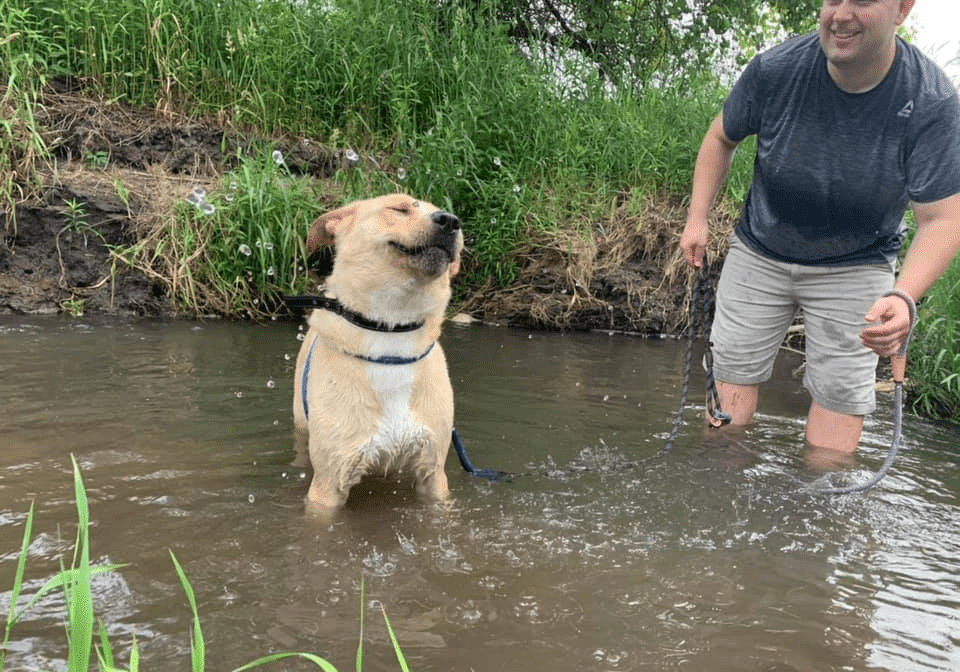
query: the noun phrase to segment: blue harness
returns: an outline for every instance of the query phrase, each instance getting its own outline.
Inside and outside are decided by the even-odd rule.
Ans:
[[[290,307],[325,309],[335,313],[355,325],[368,330],[391,333],[413,331],[422,327],[424,323],[418,322],[395,325],[389,325],[368,319],[362,315],[346,308],[335,299],[311,296],[284,297]],[[491,469],[479,469],[474,466],[456,429],[452,428],[452,442],[463,469],[471,475],[494,481],[511,478],[509,474]],[[408,357],[392,355],[384,355],[377,357],[355,354],[350,355],[368,363],[386,365],[407,365],[415,363],[427,357],[432,351],[437,342],[433,342],[420,356]],[[308,391],[312,357],[318,336],[316,334],[306,354],[300,384],[300,395],[305,417],[309,419]]]
[[[392,355],[385,355],[377,357],[371,357],[354,353],[352,356],[360,360],[376,364],[389,365],[407,365],[415,363],[425,358],[430,354],[437,342],[430,344],[424,352],[414,357],[407,357]],[[308,390],[309,377],[312,361],[312,357],[318,337],[315,335],[306,356],[301,379],[300,392],[305,418],[309,419]]]

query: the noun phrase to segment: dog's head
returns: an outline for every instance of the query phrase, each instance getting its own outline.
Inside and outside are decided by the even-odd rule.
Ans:
[[[393,194],[354,202],[321,216],[312,223],[307,238],[307,250],[310,255],[323,246],[333,246],[335,250],[334,272],[342,270],[385,273],[395,279],[415,277],[427,281],[443,276],[451,277],[458,272],[464,242],[459,218],[432,205],[404,194]]]

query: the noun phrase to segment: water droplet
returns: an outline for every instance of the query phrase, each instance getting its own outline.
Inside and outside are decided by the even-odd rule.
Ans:
[[[272,278],[275,274],[275,268],[272,266],[267,269],[267,276]]]
[[[297,336],[297,340],[299,341],[303,341],[305,336],[303,333],[298,333]]]
[[[344,154],[346,160],[352,164],[358,163],[360,158],[356,151],[352,149],[347,149]]]
[[[255,502],[255,497],[252,493],[248,495],[248,501],[250,504],[254,504]]]
[[[241,244],[239,248],[239,251],[246,256],[250,256],[252,253],[252,249],[246,244]]]
[[[198,185],[193,188],[192,194],[197,201],[201,201],[205,199],[207,193],[204,187]]]
[[[292,358],[291,357],[289,353],[285,353],[284,355],[284,359],[287,361],[288,361]]]
[[[397,178],[401,181],[406,179],[407,174],[405,169],[401,167],[401,168],[398,169],[397,174]]]
[[[224,196],[226,202],[231,202],[235,199],[233,193],[229,193]]]
[[[242,391],[237,391],[235,394],[237,398],[242,398],[243,396],[243,395]]]
[[[204,201],[198,206],[202,213],[206,215],[211,215],[216,211],[215,207],[210,202]]]
[[[279,150],[274,150],[272,153],[272,158],[275,163],[279,166],[284,164],[284,158],[282,152]]]
[[[516,193],[520,193],[521,190],[521,186],[518,184],[514,184],[513,187],[513,192]]]
[[[263,246],[265,250],[271,250],[275,247],[274,246],[272,242],[265,242]]]
[[[274,380],[270,379],[271,380],[268,380],[266,384],[267,388],[272,389],[276,388],[276,384]]]
[[[499,157],[494,157],[493,162],[496,167],[500,167],[502,166],[502,162],[500,157],[498,156]]]

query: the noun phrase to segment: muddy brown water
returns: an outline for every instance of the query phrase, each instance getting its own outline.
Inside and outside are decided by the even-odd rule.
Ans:
[[[293,465],[290,399],[299,325],[99,320],[0,316],[0,590],[0,610],[7,612],[25,512],[33,500],[37,508],[24,593],[32,595],[72,552],[76,523],[70,455],[77,456],[90,498],[92,560],[125,565],[93,580],[95,607],[124,663],[135,634],[145,669],[189,669],[190,612],[169,556],[176,553],[197,596],[209,670],[230,670],[271,651],[306,651],[325,657],[341,671],[354,669],[360,626],[361,576],[365,587],[364,670],[399,670],[381,614],[384,606],[411,670],[446,671],[687,670],[691,671],[960,670],[960,430],[906,416],[903,450],[891,474],[866,496],[825,497],[800,488],[819,476],[804,456],[801,434],[806,399],[792,373],[800,360],[785,354],[754,427],[736,438],[703,432],[699,420],[702,374],[694,373],[692,401],[672,452],[658,456],[670,429],[682,379],[685,342],[596,333],[562,334],[450,324],[443,335],[457,397],[457,426],[476,465],[518,473],[511,483],[491,483],[464,475],[452,451],[447,465],[454,500],[442,508],[419,503],[404,484],[364,483],[334,522],[317,521],[303,511],[307,472]],[[49,597],[23,616],[13,633],[7,670],[64,668],[63,598]],[[864,477],[883,461],[893,428],[889,396],[881,395],[879,411],[868,421],[858,461],[848,467],[852,478]],[[283,662],[271,669],[312,669],[301,663]]]

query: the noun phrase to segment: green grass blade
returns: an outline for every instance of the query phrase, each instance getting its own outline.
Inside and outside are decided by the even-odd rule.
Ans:
[[[304,659],[315,664],[317,667],[325,672],[338,672],[336,668],[330,663],[324,659],[312,654],[301,652],[285,652],[270,655],[259,658],[233,670],[233,672],[243,672],[250,669],[276,661],[294,657]]]
[[[356,672],[362,672],[362,655],[364,636],[365,599],[365,585],[364,578],[361,574],[360,597],[360,627],[359,638],[356,656],[355,666]]]
[[[193,672],[202,672],[205,668],[205,645],[201,628],[195,596],[191,585],[182,567],[171,550],[170,554],[182,588],[187,598],[193,617],[193,631],[191,641],[191,663]]]
[[[64,589],[69,590],[70,586],[78,582],[78,570],[72,569],[63,569],[56,575],[47,580],[43,586],[37,591],[15,617],[14,622],[18,620],[42,599],[51,592],[58,589]],[[89,573],[91,577],[100,574],[107,573],[126,566],[128,566],[123,563],[94,567],[90,568]]]
[[[11,599],[4,634],[3,645],[0,649],[0,670],[4,670],[5,664],[7,647],[12,629],[19,618],[15,616],[16,606],[22,587],[29,547],[32,536],[32,526],[35,508],[32,501],[24,523],[24,532],[13,585],[11,592]]]
[[[392,628],[385,609],[381,605],[382,612],[386,627],[388,632],[399,664],[403,672],[410,672],[406,662],[394,632]]]
[[[112,649],[109,640],[107,631],[104,623],[101,619],[99,622],[99,633],[100,645],[96,650],[101,669],[105,672],[111,672],[116,669],[115,667]]]
[[[64,583],[64,592],[67,597],[69,650],[68,657],[69,671],[74,672],[86,672],[89,668],[93,643],[94,623],[89,546],[89,507],[85,489],[76,459],[72,456],[78,526],[77,541],[74,554],[74,565],[73,569],[75,580],[70,584]],[[67,585],[71,585],[71,589],[67,590]]]
[[[132,641],[130,657],[130,663],[129,672],[138,672],[139,668],[139,650],[136,638],[134,634]]]

